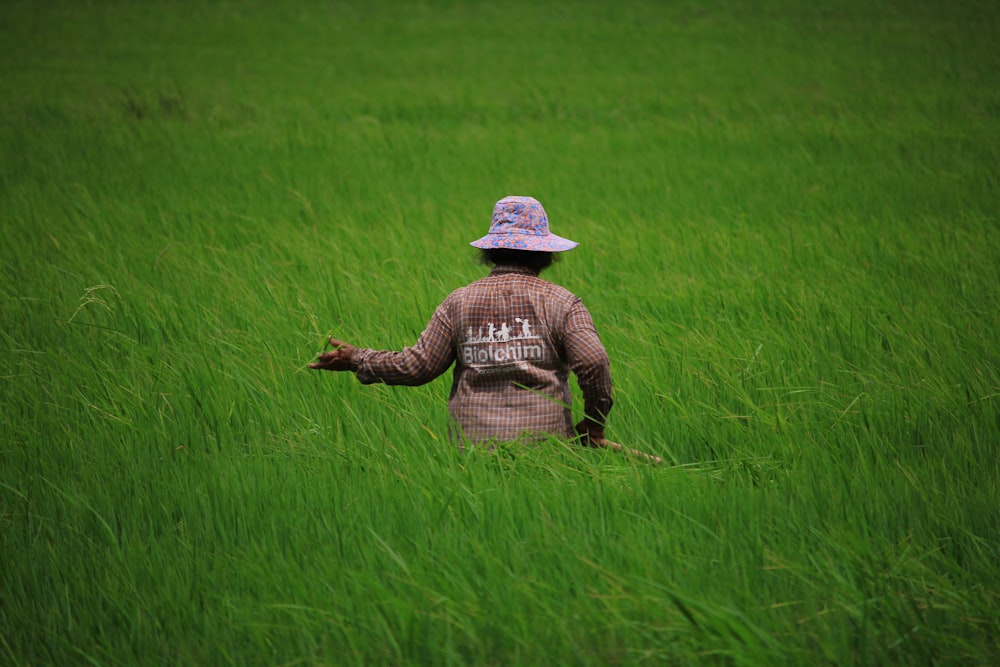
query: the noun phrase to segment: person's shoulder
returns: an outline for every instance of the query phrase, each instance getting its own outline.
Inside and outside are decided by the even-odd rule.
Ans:
[[[443,303],[448,303],[463,298],[467,292],[470,287],[476,283],[472,283],[465,286],[459,287],[450,292],[445,299]]]
[[[537,283],[540,289],[544,290],[550,298],[557,298],[561,300],[572,301],[579,300],[577,296],[567,288],[557,283],[552,282],[543,278],[537,276],[533,278]]]

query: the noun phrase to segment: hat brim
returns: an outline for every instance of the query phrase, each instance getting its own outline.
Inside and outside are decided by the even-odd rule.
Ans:
[[[543,235],[517,234],[506,233],[502,234],[489,234],[470,243],[473,247],[484,249],[506,249],[545,252],[560,252],[570,250],[578,246],[578,243],[553,234]]]

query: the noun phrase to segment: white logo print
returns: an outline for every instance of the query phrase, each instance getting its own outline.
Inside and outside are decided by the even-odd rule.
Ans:
[[[476,368],[481,372],[500,372],[504,366],[518,365],[521,361],[540,362],[546,358],[545,347],[541,343],[542,337],[533,333],[533,328],[529,320],[517,317],[513,327],[506,322],[501,322],[499,327],[493,322],[487,322],[485,329],[481,326],[475,332],[472,326],[468,327],[466,340],[460,344],[462,361],[468,366],[489,366],[495,368],[489,369]]]

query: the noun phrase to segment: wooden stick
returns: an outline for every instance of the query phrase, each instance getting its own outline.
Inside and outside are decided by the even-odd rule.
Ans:
[[[605,439],[592,441],[600,447],[604,447],[628,454],[632,456],[646,461],[655,465],[659,465],[663,462],[661,458],[635,449],[626,447],[618,443]]]

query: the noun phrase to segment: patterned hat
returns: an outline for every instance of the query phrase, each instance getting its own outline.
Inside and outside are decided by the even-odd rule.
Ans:
[[[547,216],[540,202],[533,198],[520,196],[508,196],[497,202],[494,209],[489,234],[471,243],[475,247],[485,249],[501,248],[545,252],[556,252],[569,250],[576,247],[578,243],[550,233]]]

